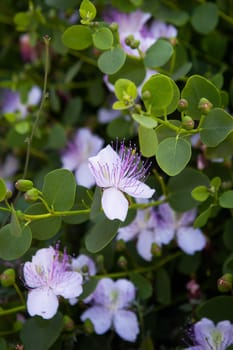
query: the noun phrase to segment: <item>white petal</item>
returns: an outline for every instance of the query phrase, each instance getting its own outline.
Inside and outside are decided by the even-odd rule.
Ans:
[[[108,330],[110,329],[112,321],[112,316],[110,312],[106,308],[99,306],[93,306],[85,311],[81,316],[81,320],[84,321],[88,319],[91,321],[97,334],[103,334]]]
[[[153,195],[155,191],[155,190],[150,188],[149,186],[144,183],[140,181],[135,181],[134,180],[133,185],[128,186],[123,183],[126,182],[127,184],[127,179],[122,179],[122,181],[120,181],[119,188],[124,192],[135,198],[151,198]]]
[[[33,264],[40,267],[40,266],[43,267],[44,271],[46,272],[50,272],[51,268],[52,268],[55,254],[55,249],[52,247],[48,247],[50,248],[45,248],[39,249],[36,253],[32,258],[32,264]]]
[[[135,299],[136,293],[136,289],[133,283],[129,281],[126,279],[118,279],[115,283],[115,287],[116,287],[118,291],[118,295],[117,302],[119,308],[123,308],[129,306]]]
[[[56,296],[51,290],[47,288],[41,289],[37,288],[37,289],[32,290],[28,293],[27,304],[27,308],[28,312],[31,316],[38,315],[45,319],[49,319],[53,317],[56,313],[58,308],[58,300]]]
[[[90,188],[95,184],[95,180],[92,174],[88,165],[88,162],[83,162],[82,165],[81,163],[75,173],[76,179],[78,184],[85,187]]]
[[[204,235],[199,229],[195,229],[191,227],[182,227],[178,229],[177,234],[177,242],[179,247],[187,254],[193,255],[196,251],[200,251],[201,250],[205,247],[206,243],[206,239]]]
[[[31,288],[36,288],[44,286],[44,283],[37,271],[36,272],[35,266],[34,264],[30,262],[26,262],[24,265],[23,270],[24,277],[26,285]]]
[[[79,296],[82,292],[83,291],[82,284],[83,280],[82,276],[79,272],[75,272],[67,271],[68,272],[64,272],[59,276],[58,280],[55,276],[52,281],[52,288],[54,293],[59,296],[63,296],[65,298],[71,298]]]
[[[103,191],[102,200],[102,205],[104,212],[108,219],[112,220],[117,219],[124,221],[126,218],[128,210],[128,205],[129,207],[128,201],[122,192],[113,187],[111,188],[106,189]]]
[[[137,250],[140,256],[144,258],[145,260],[150,261],[152,260],[152,256],[151,249],[152,243],[156,242],[155,241],[155,236],[153,232],[145,230],[139,234],[137,244]]]
[[[114,327],[116,331],[117,334],[126,341],[135,342],[138,334],[139,334],[139,330],[138,321],[136,316],[132,311],[122,310],[118,310],[114,316],[113,321]]]
[[[96,266],[93,260],[88,256],[84,254],[80,254],[77,258],[73,258],[72,261],[71,266],[72,264],[72,268],[74,271],[81,272],[83,267],[86,266],[88,267],[88,275],[92,276],[96,274]]]
[[[113,280],[109,278],[102,278],[99,282],[93,294],[93,297],[96,303],[100,305],[107,306],[111,305],[112,301],[112,295],[115,289],[116,289],[115,284]]]
[[[42,92],[40,88],[36,86],[33,86],[28,95],[28,99],[27,104],[30,105],[37,105],[39,102],[41,98],[42,94]]]

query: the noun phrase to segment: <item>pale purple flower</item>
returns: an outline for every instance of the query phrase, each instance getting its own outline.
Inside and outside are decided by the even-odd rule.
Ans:
[[[193,329],[193,341],[194,345],[186,348],[186,350],[225,350],[229,346],[233,344],[233,326],[230,321],[226,320],[219,322],[215,325],[212,320],[206,318],[202,318],[201,320],[194,324]]]
[[[4,179],[6,182],[7,187],[11,190],[13,189],[13,184],[12,186],[11,178],[17,171],[19,167],[19,163],[18,159],[14,156],[10,154],[8,154],[5,159],[4,161],[5,162],[1,164],[0,169],[0,177]]]
[[[50,319],[56,314],[58,307],[58,296],[61,296],[66,299],[78,297],[82,292],[82,287],[83,279],[80,273],[72,270],[69,262],[69,258],[66,252],[62,254],[59,253],[58,248],[49,247],[38,250],[32,258],[32,262],[25,262],[23,270],[25,282],[30,290],[28,294],[27,303],[27,308],[28,312],[31,316],[38,315],[45,319]]]
[[[104,142],[99,136],[95,135],[87,128],[80,128],[75,134],[73,140],[69,142],[66,148],[63,152],[61,158],[62,166],[70,171],[74,171],[77,183],[82,186],[89,188],[95,184],[95,180],[91,173],[89,169],[88,162],[88,157],[95,156],[102,147]]]
[[[132,342],[136,341],[137,336],[139,332],[139,327],[137,318],[134,312],[129,309],[135,299],[136,289],[132,282],[125,279],[120,279],[115,282],[109,278],[102,278],[99,283],[92,297],[92,306],[84,312],[81,316],[82,321],[89,319],[92,323],[97,334],[105,334],[112,326],[118,335],[125,340]]]
[[[94,157],[89,158],[89,166],[92,173],[95,178],[97,185],[103,189],[102,201],[102,205],[105,215],[111,220],[117,219],[124,221],[127,215],[129,205],[128,201],[123,192],[135,198],[150,198],[154,194],[155,190],[143,183],[148,167],[142,161],[140,155],[136,154],[136,149],[131,147],[127,148],[122,141],[120,145],[118,153],[109,145],[103,149]]]
[[[117,110],[115,110],[104,108],[100,108],[98,112],[98,121],[103,124],[106,124],[117,118],[121,116],[121,111]]]
[[[5,89],[2,96],[2,103],[1,110],[3,114],[8,113],[19,113],[20,118],[25,118],[29,113],[29,108],[32,106],[37,106],[39,103],[41,99],[42,94],[41,89],[37,86],[33,86],[29,92],[28,93],[27,99],[25,103],[22,102],[20,98],[20,94],[16,91],[14,91],[9,89]]]

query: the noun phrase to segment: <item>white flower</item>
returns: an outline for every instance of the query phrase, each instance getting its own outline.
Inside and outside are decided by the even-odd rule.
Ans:
[[[75,171],[76,180],[79,185],[89,188],[93,186],[95,182],[94,178],[91,173],[88,166],[88,158],[92,156],[96,155],[103,145],[104,141],[98,135],[93,135],[89,129],[85,128],[80,128],[76,133],[72,141],[68,144],[67,148],[63,152],[61,159],[63,168],[65,168],[71,171]]]
[[[147,168],[141,161],[141,157],[136,153],[135,149],[125,147],[124,143],[121,143],[120,147],[119,154],[109,145],[103,149],[94,157],[89,158],[89,166],[98,186],[103,188],[102,205],[105,215],[111,220],[117,219],[124,221],[127,215],[129,203],[123,193],[124,192],[135,198],[149,198],[153,195],[155,191],[141,181],[145,179],[145,175]]]
[[[201,320],[194,324],[193,331],[194,329],[194,335],[193,339],[194,345],[185,349],[189,350],[224,350],[233,343],[233,326],[228,320],[220,321],[215,327],[214,322],[206,318],[201,319]]]
[[[61,296],[67,299],[79,296],[82,292],[82,285],[83,279],[81,274],[71,270],[70,265],[68,262],[68,256],[65,251],[61,257],[57,248],[50,247],[38,250],[36,254],[32,258],[32,262],[26,262],[23,269],[24,277],[27,286],[31,289],[28,294],[27,303],[27,308],[28,312],[31,316],[38,315],[46,319],[50,319],[56,314],[58,307],[58,296]]]
[[[93,306],[86,310],[81,316],[82,321],[89,319],[92,323],[97,334],[103,334],[109,330],[112,326],[120,337],[128,341],[133,342],[135,341],[139,332],[139,328],[137,318],[133,311],[127,310],[134,300],[136,291],[134,285],[129,281],[125,279],[120,279],[115,282],[109,278],[104,278],[100,280],[94,293],[92,299]]]

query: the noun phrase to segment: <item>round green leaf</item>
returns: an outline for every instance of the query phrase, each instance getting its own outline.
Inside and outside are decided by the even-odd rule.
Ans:
[[[233,130],[233,117],[221,108],[214,108],[206,115],[201,126],[202,126],[200,134],[201,140],[209,147],[214,147],[221,143]]]
[[[211,215],[213,205],[210,206],[205,210],[198,215],[195,220],[193,224],[194,228],[198,228],[202,227],[206,224],[208,220]]]
[[[151,68],[155,68],[160,67],[166,64],[169,60],[173,54],[174,50],[173,51],[173,46],[170,44],[168,40],[162,39],[158,39],[160,40],[157,40],[155,44],[154,44],[146,51],[144,61],[146,67]]]
[[[92,36],[91,31],[88,27],[81,25],[74,25],[65,30],[65,31],[62,36],[62,40],[64,44],[64,45],[71,49],[78,50],[83,50],[87,48],[92,45]]]
[[[115,82],[114,87],[115,93],[117,98],[120,100],[126,101],[124,100],[128,98],[135,99],[136,99],[137,95],[137,89],[135,84],[131,81],[127,79],[119,79]]]
[[[61,211],[69,210],[73,206],[75,197],[76,187],[76,182],[73,174],[69,170],[63,169],[57,169],[52,171],[45,176],[42,192],[46,201],[54,210]]]
[[[117,138],[121,139],[125,138],[129,138],[133,136],[135,132],[134,129],[134,125],[132,121],[132,120],[125,119],[124,117],[119,117],[110,122],[107,127],[107,133],[109,137],[113,139]]]
[[[113,35],[110,29],[103,27],[105,28],[101,28],[94,33],[93,36],[93,43],[95,47],[101,50],[106,50],[111,49],[114,40]]]
[[[202,114],[198,107],[199,102],[201,98],[205,98],[209,100],[213,105],[213,107],[217,107],[221,106],[221,96],[219,91],[214,84],[205,78],[201,76],[197,75],[193,75],[188,79],[184,88],[180,96],[188,101],[187,115],[191,116],[195,120],[199,120]]]
[[[214,30],[217,25],[218,21],[218,8],[216,4],[209,2],[205,2],[199,6],[195,7],[193,14],[191,18],[191,23],[195,30],[200,33],[203,34],[207,34]]]
[[[94,5],[91,1],[87,0],[82,0],[79,11],[80,15],[81,19],[82,17],[81,23],[88,23],[92,21],[96,16],[96,9]]]
[[[115,74],[124,64],[126,58],[126,54],[122,48],[117,47],[105,52],[104,52],[99,56],[98,61],[98,66],[101,71],[105,74]]]
[[[7,188],[5,182],[1,177],[0,179],[0,201],[3,201],[5,198],[7,192]]]
[[[226,208],[233,208],[233,190],[227,190],[229,191],[225,191],[219,198],[219,203],[221,207]]]
[[[140,147],[140,151],[143,156],[148,157],[154,156],[158,147],[158,143],[157,136],[155,130],[146,128],[144,126],[140,125],[138,130],[138,134]]]
[[[134,120],[144,127],[145,128],[152,129],[156,127],[158,123],[155,119],[151,118],[151,117],[138,114],[135,114],[135,112],[132,116]]]
[[[153,292],[152,286],[150,281],[144,277],[140,274],[136,273],[131,273],[129,277],[130,277],[130,279],[136,287],[137,289],[137,294],[140,299],[144,300],[150,298]]]
[[[164,172],[171,176],[174,176],[180,173],[185,167],[189,161],[191,157],[191,146],[189,142],[183,139],[175,137],[171,137],[162,141],[159,145],[156,154],[156,158],[159,165]]]
[[[156,274],[156,280],[155,284],[156,296],[159,303],[164,304],[169,304],[171,301],[171,287],[170,278],[168,272],[164,269],[162,268],[158,270]]]
[[[205,317],[210,319],[217,323],[223,320],[228,320],[233,323],[233,300],[232,296],[218,296],[213,298],[212,298],[201,304],[197,309],[197,314],[199,318]]]
[[[14,260],[19,258],[24,255],[24,254],[30,247],[32,239],[32,234],[30,228],[27,226],[24,227],[21,232],[21,235],[19,236],[12,235],[12,224],[7,224],[7,225],[3,227],[0,231],[0,258],[4,260]]]
[[[206,200],[209,197],[210,193],[207,187],[205,186],[197,186],[199,187],[196,187],[192,190],[191,194],[194,199],[201,202]]]

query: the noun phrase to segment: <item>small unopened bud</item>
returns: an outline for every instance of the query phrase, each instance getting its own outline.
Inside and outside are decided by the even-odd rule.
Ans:
[[[153,256],[157,257],[161,256],[161,246],[160,248],[158,244],[154,242],[153,244],[152,242],[151,248],[151,252]]]
[[[86,264],[81,267],[81,272],[84,273],[88,273],[89,271],[89,266]]]
[[[219,291],[224,293],[228,292],[232,290],[232,286],[233,278],[232,274],[228,273],[227,273],[220,277],[217,282],[218,288]]]
[[[5,198],[7,200],[11,198],[13,194],[11,190],[7,189],[7,190]]]
[[[20,191],[25,192],[33,188],[33,182],[31,180],[23,179],[19,179],[15,184],[16,189],[18,189]]]
[[[140,113],[142,109],[142,106],[139,104],[135,104],[134,108],[135,110],[135,112]]]
[[[140,41],[138,40],[133,40],[131,43],[130,47],[133,49],[137,49],[139,47],[140,43]]]
[[[142,93],[142,98],[145,100],[149,99],[151,96],[151,95],[150,91],[147,90]]]
[[[213,104],[207,99],[205,98],[201,98],[198,105],[199,110],[204,114],[206,114],[213,108]]]
[[[127,269],[128,263],[125,257],[124,256],[120,256],[118,259],[117,264],[120,268],[125,269],[123,270]]]
[[[194,121],[191,117],[186,115],[186,117],[185,115],[182,119],[182,125],[185,129],[190,130],[194,128]]]
[[[84,328],[85,332],[89,334],[93,334],[94,332],[94,327],[91,321],[89,320],[91,319],[86,319],[84,323]]]
[[[0,277],[1,283],[3,287],[8,287],[14,285],[15,281],[15,270],[11,268],[7,269],[0,275]]]
[[[118,23],[114,22],[112,22],[109,27],[110,27],[110,29],[114,32],[116,32],[117,31],[119,26],[118,27]]]
[[[64,330],[68,331],[72,331],[75,327],[74,321],[67,315],[64,315],[63,320]]]
[[[25,191],[24,197],[27,202],[33,202],[37,200],[39,196],[39,192],[38,189],[34,188],[31,188],[31,189],[26,192]]]
[[[121,252],[125,250],[126,244],[125,246],[125,241],[121,239],[116,241],[116,245],[115,247],[116,251]]]
[[[188,106],[188,101],[185,99],[183,98],[179,100],[178,104],[177,109],[179,112],[183,112],[183,111],[187,110]]]

